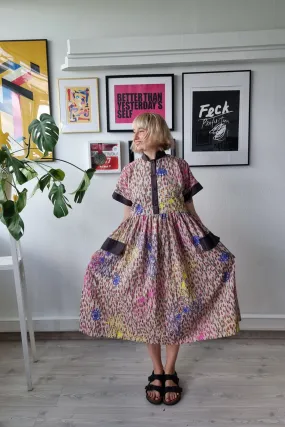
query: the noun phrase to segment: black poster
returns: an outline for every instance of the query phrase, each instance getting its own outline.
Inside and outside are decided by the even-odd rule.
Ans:
[[[224,91],[197,91],[193,92],[193,103],[192,152],[217,151],[238,151],[239,127],[240,90],[234,90]]]

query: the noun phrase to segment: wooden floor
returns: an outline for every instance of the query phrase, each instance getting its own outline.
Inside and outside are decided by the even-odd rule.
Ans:
[[[280,426],[285,424],[285,341],[278,339],[227,339],[182,346],[178,366],[178,370],[184,390],[183,400],[176,407],[154,406],[145,401],[144,388],[147,376],[150,372],[150,366],[144,344],[116,341],[42,341],[37,343],[40,361],[33,366],[34,391],[26,392],[24,372],[20,342],[0,342],[0,427],[87,427],[96,426],[168,427],[207,426],[228,427]]]

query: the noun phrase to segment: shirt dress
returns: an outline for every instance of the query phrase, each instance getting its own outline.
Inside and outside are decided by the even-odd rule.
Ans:
[[[187,211],[185,202],[190,202],[193,196],[203,188],[194,177],[187,162],[159,151],[154,160],[150,160],[145,154],[139,159],[129,164],[123,169],[113,196],[115,200],[131,207],[131,216],[123,222],[107,239],[99,250],[95,252],[86,270],[82,295],[80,313],[80,331],[92,337],[101,337],[114,338],[157,344],[179,344],[230,336],[235,334],[239,329],[240,313],[236,290],[235,273],[235,257],[201,221]]]

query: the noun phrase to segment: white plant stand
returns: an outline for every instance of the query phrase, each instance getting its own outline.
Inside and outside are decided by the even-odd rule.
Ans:
[[[34,334],[33,323],[27,291],[24,266],[20,243],[16,241],[13,237],[10,237],[11,252],[11,256],[0,257],[0,270],[13,270],[16,293],[20,325],[22,345],[23,351],[25,370],[28,391],[33,390],[29,353],[29,349],[27,335],[27,325],[29,334],[30,341],[33,360],[35,363],[37,360],[35,338]]]

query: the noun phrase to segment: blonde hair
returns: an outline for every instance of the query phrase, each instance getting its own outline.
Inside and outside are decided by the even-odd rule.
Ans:
[[[146,129],[147,131],[146,139],[150,140],[152,145],[154,145],[160,150],[167,150],[173,146],[173,139],[171,135],[170,131],[164,119],[161,115],[154,113],[142,113],[135,118],[132,125],[138,127],[136,128]],[[135,145],[133,140],[131,147],[132,152],[138,152]]]

